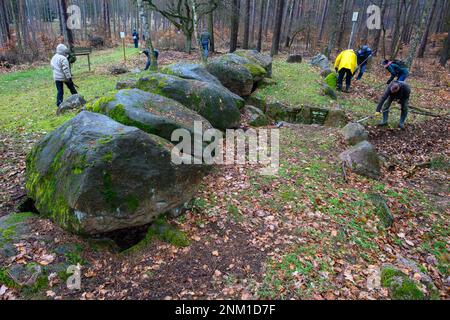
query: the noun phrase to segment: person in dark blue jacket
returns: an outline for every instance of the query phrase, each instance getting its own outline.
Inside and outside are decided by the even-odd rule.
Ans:
[[[368,63],[373,54],[372,50],[369,46],[365,45],[361,47],[361,48],[357,53],[358,63],[360,70],[357,80],[361,80],[365,72],[367,67],[367,63]]]
[[[406,81],[407,77],[409,76],[409,72],[408,68],[404,62],[395,60],[394,61],[386,60],[383,62],[383,66],[390,72],[391,76],[387,83],[388,85],[392,83],[395,79],[397,76],[397,81],[402,81],[402,82]]]
[[[139,48],[139,35],[136,29],[135,28],[132,34],[134,44],[135,48]]]

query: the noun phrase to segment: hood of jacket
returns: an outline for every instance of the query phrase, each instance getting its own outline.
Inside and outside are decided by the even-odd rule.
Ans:
[[[66,55],[68,54],[69,50],[67,46],[63,44],[59,44],[56,49],[56,52],[57,54]]]

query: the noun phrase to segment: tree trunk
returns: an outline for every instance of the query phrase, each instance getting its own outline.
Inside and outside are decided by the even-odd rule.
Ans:
[[[318,42],[321,42],[322,40],[325,23],[325,21],[328,11],[329,0],[325,0],[325,6],[323,10],[321,21],[319,34],[318,37]]]
[[[215,52],[215,45],[214,26],[214,12],[212,12],[208,14],[207,18],[208,32],[210,33],[211,37],[210,44],[210,48],[211,52]]]
[[[385,32],[385,27],[384,20],[386,9],[386,0],[382,0],[381,3],[380,7],[381,9],[381,29],[376,31],[376,33],[372,47],[373,50],[376,51],[378,51],[379,46],[382,34]],[[375,53],[374,55],[377,55],[376,52]]]
[[[158,68],[158,63],[154,56],[153,51],[154,53],[154,49],[151,38],[151,25],[148,20],[148,16],[144,5],[143,0],[137,0],[138,12],[141,20],[141,24],[145,35],[146,47],[150,50],[149,54],[151,62],[151,70],[157,70]]]
[[[297,0],[293,0],[293,1],[290,14],[286,37],[285,46],[287,49],[290,45],[290,40],[292,29],[293,22],[294,18],[294,8],[295,10]]]
[[[233,0],[232,4],[232,8],[230,32],[230,51],[231,53],[236,51],[237,49],[238,35],[239,31],[240,5],[240,0]]]
[[[244,15],[244,32],[243,49],[248,49],[249,47],[249,42],[250,22],[250,10],[251,2],[250,0],[246,0],[246,7]]]
[[[74,39],[73,35],[72,30],[68,28],[67,23],[68,19],[67,8],[67,1],[65,0],[60,0],[60,7],[62,20],[61,23],[62,28],[65,39],[68,43],[70,50],[73,50],[74,46]]]
[[[260,14],[259,30],[258,32],[257,51],[260,52],[261,52],[262,48],[262,43],[263,29],[265,6],[266,0],[259,0],[261,1]]]
[[[279,54],[279,45],[281,36],[281,32],[282,22],[284,10],[285,0],[278,0],[277,7],[276,16],[276,20],[274,30],[272,45],[271,51],[271,55],[272,57]]]
[[[444,47],[441,53],[440,61],[440,65],[444,67],[445,67],[447,62],[450,58],[450,31],[449,31],[445,42]]]
[[[0,18],[2,22],[2,24],[0,25],[4,31],[5,41],[6,42],[11,40],[11,33],[9,24],[8,13],[6,9],[5,1],[0,1],[0,11],[1,13]]]
[[[422,12],[422,16],[419,22],[419,23],[418,27],[414,29],[414,33],[415,35],[412,41],[410,48],[410,50],[407,61],[407,65],[408,65],[410,69],[413,65],[414,59],[416,56],[417,49],[422,38],[425,32],[426,20],[428,18],[431,8],[430,4],[428,4],[425,2],[424,6],[425,6],[424,10]]]
[[[338,49],[340,50],[342,47],[342,43],[345,31],[345,22],[347,10],[347,6],[348,2],[347,0],[343,0],[341,15],[340,14],[339,30],[337,44]]]
[[[324,51],[324,53],[329,59],[331,58],[331,54],[335,46],[336,36],[337,36],[338,28],[334,27],[339,23],[339,13],[341,13],[343,9],[342,4],[343,4],[341,0],[332,0],[334,5],[330,6],[331,7],[330,14],[332,18],[331,21],[331,30],[328,41],[328,44]]]
[[[196,41],[198,48],[200,59],[205,63],[207,62],[207,58],[203,52],[202,48],[200,44],[199,30],[198,23],[198,17],[197,4],[196,0],[190,0],[191,5],[192,9],[192,16],[194,29],[194,33],[196,38]]]
[[[418,56],[418,58],[423,58],[425,53],[431,26],[432,24],[438,1],[439,0],[434,0],[431,9],[428,19],[428,21],[425,29],[419,49]]]

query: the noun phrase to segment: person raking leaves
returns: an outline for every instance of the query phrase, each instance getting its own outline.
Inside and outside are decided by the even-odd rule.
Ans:
[[[388,85],[394,81],[396,77],[398,81],[406,81],[409,75],[409,71],[408,67],[403,61],[397,60],[389,61],[391,60],[384,60],[382,64],[389,72],[391,76],[387,83]]]
[[[53,57],[51,61],[51,66],[53,70],[53,77],[56,85],[57,91],[57,106],[59,107],[63,101],[64,97],[64,84],[68,87],[72,95],[78,94],[72,79],[72,74],[70,68],[70,64],[68,59],[69,53],[69,49],[63,44],[59,44],[56,49],[56,53]]]
[[[357,53],[357,59],[359,67],[359,73],[357,79],[357,80],[361,80],[367,68],[367,65],[369,61],[373,54],[373,53],[372,49],[368,46],[367,45],[363,45],[359,51]]]
[[[340,53],[335,62],[335,69],[338,74],[337,85],[337,90],[342,91],[343,82],[345,77],[346,83],[346,87],[345,92],[349,93],[351,85],[352,78],[354,74],[357,67],[357,56],[354,50],[350,49],[344,51]]]
[[[378,126],[388,126],[389,113],[392,105],[392,102],[397,101],[401,106],[401,114],[399,126],[401,130],[405,130],[405,124],[408,114],[410,94],[411,94],[411,89],[407,83],[400,81],[393,81],[388,87],[379,102],[376,111],[376,118],[382,118],[382,122]]]

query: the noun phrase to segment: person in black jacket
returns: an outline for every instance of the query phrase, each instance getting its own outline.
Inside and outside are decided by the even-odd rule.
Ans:
[[[388,126],[389,112],[393,101],[397,101],[401,106],[401,114],[399,128],[403,130],[405,129],[405,124],[408,114],[409,101],[411,92],[409,85],[404,82],[396,81],[390,84],[384,94],[380,100],[376,110],[377,114],[377,118],[381,116],[381,111],[384,111],[382,116],[383,120],[378,126]]]
[[[139,35],[136,29],[135,28],[132,34],[134,44],[135,48],[139,48],[139,39],[140,41]]]

